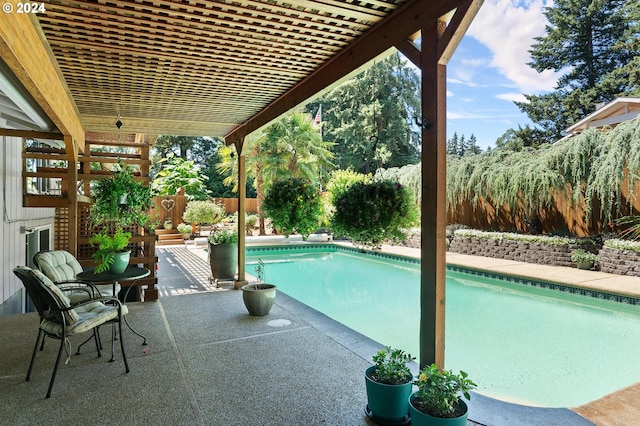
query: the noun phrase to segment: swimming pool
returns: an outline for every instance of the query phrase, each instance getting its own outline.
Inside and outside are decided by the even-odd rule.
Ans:
[[[494,397],[526,404],[551,407],[571,407],[586,403],[640,380],[640,306],[626,304],[554,290],[448,270],[447,275],[447,301],[445,339],[445,368],[456,370],[465,370],[478,385],[478,392]],[[382,344],[401,348],[418,357],[419,343],[419,295],[420,271],[418,262],[372,256],[326,246],[312,251],[290,248],[286,250],[248,249],[246,271],[252,275],[258,258],[265,262],[265,280],[276,284],[281,291]]]

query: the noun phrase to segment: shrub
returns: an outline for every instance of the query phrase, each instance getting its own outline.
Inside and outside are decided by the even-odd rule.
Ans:
[[[617,239],[612,239],[604,241],[604,246],[615,249],[621,250],[625,250],[634,251],[640,253],[640,241],[621,240]]]
[[[210,201],[189,201],[183,214],[183,219],[185,222],[199,224],[214,224],[219,222],[225,215],[225,208],[220,204]]]
[[[582,249],[577,249],[572,251],[571,256],[571,261],[575,263],[590,263],[595,262],[597,257],[594,253],[588,252]]]
[[[265,216],[271,218],[274,227],[287,236],[296,232],[300,233],[304,239],[311,233],[318,229],[320,218],[323,214],[322,201],[319,191],[310,181],[298,178],[291,178],[286,180],[276,181],[266,195],[262,207]]]
[[[336,170],[331,173],[331,178],[327,184],[327,191],[329,194],[329,202],[333,205],[335,205],[337,199],[352,185],[356,183],[372,183],[372,178],[370,174],[364,174],[355,172],[351,170]]]
[[[347,236],[357,245],[374,248],[379,248],[385,240],[401,241],[406,237],[405,230],[416,223],[417,211],[411,200],[411,195],[403,186],[395,182],[386,180],[368,183],[358,182],[351,185],[339,196],[334,205],[335,211],[331,221],[331,227],[334,233],[340,236]]]

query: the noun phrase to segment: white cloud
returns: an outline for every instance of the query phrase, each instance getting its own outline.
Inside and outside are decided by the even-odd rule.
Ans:
[[[522,93],[500,93],[502,94],[497,94],[495,97],[499,99],[512,102],[516,101],[517,102],[528,102],[528,101]]]
[[[550,0],[534,0],[522,3],[515,0],[486,0],[468,30],[468,34],[487,46],[493,54],[490,65],[510,80],[514,82],[523,93],[537,93],[552,90],[560,74],[550,71],[539,73],[526,64],[531,61],[529,50],[534,41],[533,37],[545,35],[545,26],[548,22],[543,13],[544,7],[551,5]]]

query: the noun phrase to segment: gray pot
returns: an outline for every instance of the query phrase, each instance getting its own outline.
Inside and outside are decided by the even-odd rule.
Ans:
[[[234,279],[236,274],[237,264],[238,248],[237,244],[213,244],[209,243],[209,259],[213,277],[217,279]]]
[[[243,301],[250,315],[255,316],[263,316],[268,314],[275,300],[277,287],[273,284],[257,283],[252,284],[248,284],[241,287],[243,294]]]

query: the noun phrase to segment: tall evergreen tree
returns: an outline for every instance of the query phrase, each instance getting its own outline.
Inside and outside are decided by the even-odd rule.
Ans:
[[[638,12],[637,0],[558,0],[550,7],[546,8],[545,13],[549,23],[546,28],[546,36],[538,37],[530,52],[532,59],[531,66],[538,71],[550,70],[566,72],[558,81],[554,92],[542,95],[525,95],[529,102],[515,102],[543,132],[538,135],[548,142],[553,142],[561,137],[564,129],[593,111],[598,103],[611,101],[616,96],[638,93],[638,82],[633,76],[637,76],[638,52]]]
[[[420,135],[417,128],[413,125],[413,117],[418,116],[420,111],[419,84],[419,76],[399,54],[394,54],[382,61],[376,63],[370,68],[330,92],[318,102],[309,105],[307,111],[313,115],[322,104],[322,127],[325,140],[333,141],[336,167],[342,169],[350,168],[359,172],[373,172],[380,167],[392,167],[415,163],[419,160]]]

